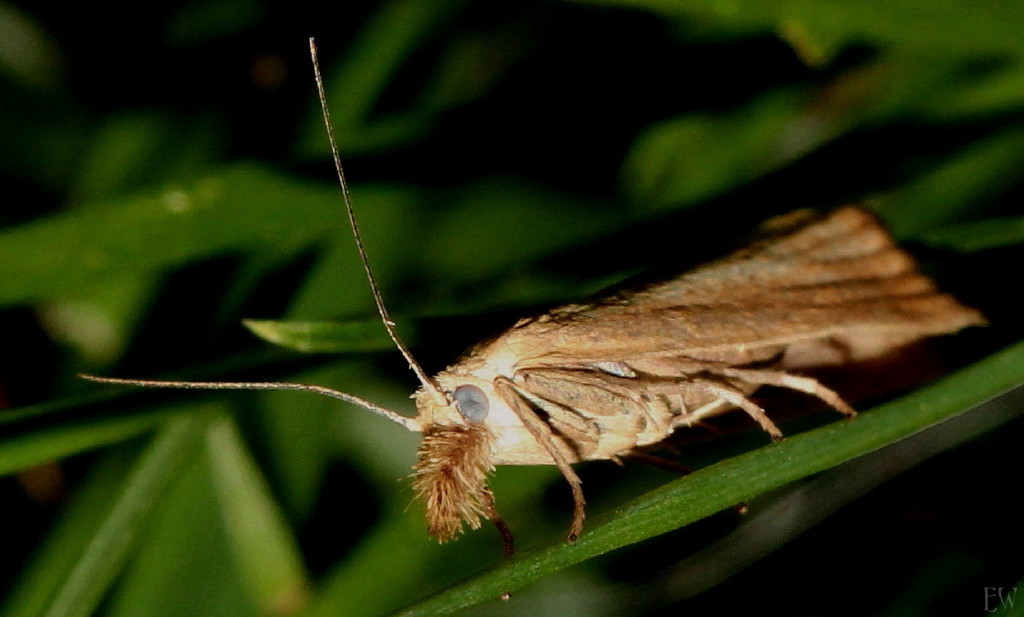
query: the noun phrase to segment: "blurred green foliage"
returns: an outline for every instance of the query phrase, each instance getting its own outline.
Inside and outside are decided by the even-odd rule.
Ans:
[[[7,195],[0,217],[0,329],[5,345],[0,381],[8,408],[0,412],[0,494],[5,506],[0,615],[319,615],[444,614],[477,604],[477,614],[663,614],[769,610],[792,614],[961,614],[981,608],[982,587],[1017,585],[1022,544],[1015,520],[993,495],[1019,483],[1020,396],[977,406],[1024,381],[1023,329],[1013,297],[1024,252],[1024,4],[1002,0],[885,2],[588,0],[493,4],[428,0],[316,4],[185,0],[145,6],[112,23],[95,10],[0,3],[0,168]],[[554,468],[503,468],[493,479],[498,502],[526,552],[502,563],[495,534],[482,530],[444,547],[430,541],[405,483],[417,438],[360,410],[294,393],[170,393],[103,389],[74,378],[77,372],[147,377],[283,379],[328,385],[407,412],[413,381],[378,323],[340,202],[305,53],[309,35],[317,35],[333,117],[370,260],[399,327],[429,371],[441,368],[466,347],[538,307],[580,297],[649,267],[712,257],[767,216],[866,199],[948,289],[986,313],[992,324],[941,342],[935,352],[955,374],[874,409],[855,423],[829,424],[768,448],[753,431],[695,440],[682,450],[686,464],[711,465],[680,481],[657,471],[583,464],[593,524],[575,546],[560,543],[570,508]],[[806,478],[854,458],[832,482],[861,489],[823,497]],[[710,550],[752,531],[733,562],[719,564]],[[798,497],[805,517],[756,518]],[[815,415],[783,425],[790,435],[831,420]],[[720,511],[742,499],[751,505],[749,523]],[[495,596],[519,588],[507,605]]]

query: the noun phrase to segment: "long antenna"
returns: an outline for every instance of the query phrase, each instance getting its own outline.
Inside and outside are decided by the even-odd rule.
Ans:
[[[79,374],[80,378],[99,383],[157,388],[224,390],[282,390],[305,391],[330,397],[363,407],[402,426],[413,432],[421,432],[421,426],[418,420],[394,412],[359,397],[322,386],[289,382],[203,382],[164,380],[121,379]]]
[[[309,40],[310,51],[323,119],[330,144],[331,150],[344,203],[359,255],[367,277],[377,309],[389,336],[404,357],[419,380],[438,405],[448,405],[449,401],[437,385],[427,375],[400,339],[388,314],[375,278],[370,267],[352,205],[348,186],[342,166],[340,156],[330,118],[323,81],[320,70],[315,39],[311,36]]]

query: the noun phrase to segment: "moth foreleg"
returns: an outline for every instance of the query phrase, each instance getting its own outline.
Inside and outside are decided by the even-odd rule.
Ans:
[[[849,405],[834,391],[828,388],[815,379],[791,374],[783,371],[723,367],[715,371],[724,376],[736,378],[748,383],[762,385],[768,385],[785,388],[802,392],[818,398],[841,413],[851,417],[856,416],[856,411]]]
[[[494,524],[502,539],[504,552],[505,557],[511,557],[514,553],[514,537],[503,519],[498,512],[495,504],[493,495],[489,489],[483,493],[485,514],[490,521]]]
[[[695,385],[704,389],[725,401],[747,412],[770,436],[773,441],[777,441],[783,438],[782,432],[766,414],[764,409],[745,396],[741,391],[730,386],[703,379],[691,382]]]
[[[574,513],[567,540],[571,542],[575,541],[581,533],[585,514],[585,501],[582,489],[582,482],[556,444],[553,431],[537,414],[518,393],[513,383],[505,377],[499,377],[495,382],[495,389],[528,430],[533,438],[548,452],[554,463],[570,486],[574,501]]]
[[[583,460],[596,449],[600,435],[599,430],[593,422],[584,418],[579,412],[554,401],[543,398],[521,388],[516,388],[516,393],[547,416],[545,423],[549,425],[553,433],[561,437],[564,444],[572,449],[576,460]]]

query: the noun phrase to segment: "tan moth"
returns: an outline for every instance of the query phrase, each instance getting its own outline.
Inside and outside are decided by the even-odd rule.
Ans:
[[[425,506],[428,529],[439,541],[452,540],[467,526],[476,530],[485,518],[495,522],[510,553],[513,540],[497,511],[486,477],[498,465],[555,465],[573,490],[574,512],[568,536],[571,542],[581,533],[585,512],[581,482],[571,465],[584,460],[619,460],[664,440],[676,430],[730,410],[744,410],[775,440],[783,433],[750,396],[764,384],[803,392],[852,417],[855,412],[836,392],[802,373],[810,369],[881,358],[915,341],[985,323],[980,313],[937,289],[871,214],[857,206],[847,206],[822,215],[802,210],[767,222],[755,242],[731,255],[659,283],[623,290],[598,300],[563,306],[519,321],[506,331],[469,349],[452,365],[430,378],[399,339],[387,312],[364,251],[330,121],[313,39],[309,40],[319,95],[344,203],[372,293],[386,330],[422,384],[414,395],[417,416],[406,416],[349,394],[321,386],[286,382],[191,382],[83,377],[98,382],[152,387],[308,391],[356,404],[423,435],[413,472],[413,489]]]

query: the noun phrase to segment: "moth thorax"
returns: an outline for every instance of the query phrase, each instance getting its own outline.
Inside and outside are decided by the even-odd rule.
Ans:
[[[414,468],[413,487],[418,497],[425,505],[429,532],[441,542],[452,540],[463,531],[463,522],[474,530],[481,526],[481,518],[495,518],[493,498],[486,482],[487,475],[493,468],[490,450],[491,433],[481,425],[435,425],[425,431]]]

